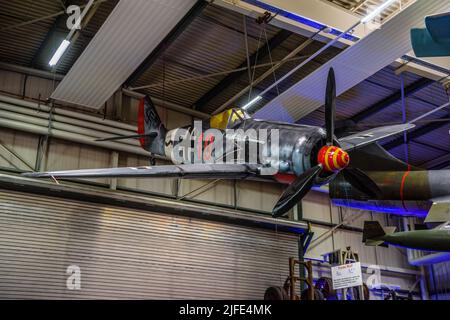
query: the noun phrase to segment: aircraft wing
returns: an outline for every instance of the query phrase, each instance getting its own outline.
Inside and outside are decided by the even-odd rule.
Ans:
[[[339,138],[339,144],[342,149],[348,151],[376,142],[381,139],[386,138],[391,136],[411,129],[416,126],[413,124],[401,124],[397,125],[385,126],[368,130],[347,136],[345,137]]]
[[[21,174],[24,176],[36,178],[53,178],[57,179],[86,178],[100,178],[107,177],[116,178],[126,177],[133,178],[152,177],[156,178],[161,177],[170,177],[208,179],[240,179],[259,175],[259,168],[257,165],[243,164],[184,164],[182,165],[163,165],[155,166],[127,167],[96,169],[88,169],[45,172],[31,172]]]
[[[424,222],[427,223],[434,223],[438,222],[440,223],[450,221],[450,197],[448,196],[444,197],[432,199],[433,203],[426,218]]]

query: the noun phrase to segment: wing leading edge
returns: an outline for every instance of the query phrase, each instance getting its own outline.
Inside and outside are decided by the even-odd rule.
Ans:
[[[23,176],[35,178],[53,178],[57,179],[86,178],[102,178],[107,177],[116,178],[127,177],[132,178],[155,177],[153,178],[164,177],[195,178],[204,179],[240,179],[259,175],[259,167],[255,165],[241,164],[185,164],[183,165],[164,165],[154,166],[132,167],[89,169],[74,170],[47,172],[36,172],[22,173]]]
[[[379,140],[383,139],[414,128],[416,126],[413,124],[398,124],[400,125],[385,126],[372,129],[354,134],[345,137],[339,138],[339,143],[341,148],[346,151],[350,151],[357,148],[376,142]]]

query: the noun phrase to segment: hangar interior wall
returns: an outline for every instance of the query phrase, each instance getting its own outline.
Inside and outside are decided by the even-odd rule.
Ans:
[[[322,254],[350,246],[360,254],[361,261],[366,265],[379,265],[383,271],[383,283],[399,283],[402,289],[409,290],[416,280],[417,270],[407,264],[405,250],[396,248],[363,247],[360,230],[365,219],[377,219],[384,225],[396,225],[396,218],[388,219],[386,215],[352,209],[338,208],[331,205],[326,194],[311,192],[302,202],[303,219],[312,220],[312,229],[315,235],[306,257],[314,260],[321,259]],[[221,181],[208,187],[202,192],[190,193],[208,182],[197,180],[155,179],[118,179],[117,188],[135,191],[161,194],[173,197],[187,195],[192,200],[257,211],[269,214],[283,187],[276,184],[264,184],[248,181]],[[106,149],[50,138],[47,150],[42,156],[44,170],[108,167],[114,162],[114,151]],[[0,143],[1,147],[0,168],[13,171],[28,170],[35,167],[36,159],[40,156],[38,135],[0,127]],[[28,76],[26,82],[23,74],[0,70],[0,92],[30,99],[46,100],[57,82],[49,80]],[[121,108],[116,105],[113,96],[107,103],[100,117],[111,119],[120,119],[125,123],[136,124],[137,100],[129,97],[123,97]],[[192,117],[166,109],[158,108],[163,122],[170,128],[191,123]],[[80,217],[73,210],[66,216],[60,216],[60,225],[47,225],[49,232],[58,232],[63,229],[76,227],[85,217],[79,221],[74,217]],[[119,152],[117,166],[148,165],[148,160],[144,156]],[[101,230],[108,220],[102,221],[104,215],[102,209],[109,213],[108,218],[112,219],[114,209],[89,207],[95,212],[90,228]],[[146,223],[149,217],[161,217],[157,214],[147,216],[137,211],[134,224]],[[286,259],[291,245],[289,236],[286,245],[278,243],[279,249],[286,255],[281,259]],[[258,232],[260,242],[272,241],[273,235]],[[331,227],[344,222],[346,226],[355,227],[351,230],[341,228],[331,233]],[[101,183],[103,187],[109,187],[115,184],[105,179],[97,179],[94,183]],[[89,248],[96,248],[98,237],[91,233]],[[329,267],[317,268],[317,275],[328,275]],[[263,272],[265,262],[261,259],[255,272]],[[65,246],[70,237],[78,237],[71,232],[59,245]],[[239,246],[235,246],[235,252],[229,254],[242,257]],[[151,249],[153,240],[148,237],[145,248]],[[26,203],[26,197],[19,194],[17,199]],[[73,226],[64,224],[72,217]],[[54,239],[43,238],[42,247],[45,241],[58,241]],[[126,242],[131,235],[123,234],[123,238]],[[20,220],[10,222],[20,227]],[[237,263],[234,271],[230,269],[229,273],[238,272]],[[287,267],[287,260],[279,265]],[[20,229],[16,230],[18,236],[14,239],[19,239]],[[212,228],[223,228],[218,226],[208,225]],[[3,147],[14,152],[16,157]],[[259,298],[248,293],[248,297]],[[40,221],[34,216],[32,221]],[[230,244],[234,241],[230,234]],[[327,235],[316,241],[323,234]],[[144,277],[144,270],[139,269]],[[199,221],[197,227],[203,226]],[[238,235],[240,229],[234,231]],[[35,223],[30,220],[27,224]],[[164,247],[161,242],[158,246]],[[295,249],[292,254],[296,256]]]

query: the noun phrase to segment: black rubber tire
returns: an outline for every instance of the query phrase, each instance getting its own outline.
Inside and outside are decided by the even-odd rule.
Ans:
[[[325,300],[323,293],[318,289],[314,288],[314,300]],[[305,289],[301,294],[301,300],[310,300],[309,297],[309,293],[308,295],[309,290],[307,289]]]
[[[274,286],[266,289],[264,296],[264,300],[289,300],[289,296],[284,288],[279,286]]]
[[[322,292],[324,299],[329,300],[337,300],[337,294],[335,290],[333,290],[331,278],[325,277],[321,277],[316,281],[315,288]]]

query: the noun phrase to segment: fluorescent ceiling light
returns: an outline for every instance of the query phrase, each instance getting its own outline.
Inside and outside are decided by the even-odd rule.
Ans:
[[[361,20],[362,23],[364,24],[371,21],[372,20],[385,9],[393,3],[399,0],[388,0],[385,2],[370,13]]]
[[[49,63],[50,66],[55,66],[70,44],[70,41],[66,40],[63,40],[59,47],[51,59]]]
[[[250,101],[245,105],[241,108],[245,110],[252,105],[262,99],[262,97],[260,96],[256,96],[255,98]]]

